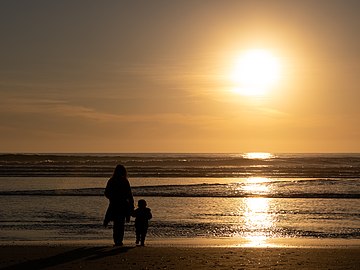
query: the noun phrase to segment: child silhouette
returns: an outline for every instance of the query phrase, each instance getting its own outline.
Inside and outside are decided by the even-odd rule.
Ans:
[[[139,245],[141,242],[141,246],[144,246],[146,236],[148,228],[148,222],[152,217],[151,209],[146,207],[147,205],[146,201],[142,199],[138,201],[138,208],[133,212],[132,216],[135,217],[136,240],[136,245]]]

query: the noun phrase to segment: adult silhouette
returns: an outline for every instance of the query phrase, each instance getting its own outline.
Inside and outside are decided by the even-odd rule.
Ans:
[[[109,221],[113,221],[113,238],[115,246],[123,246],[123,241],[125,225],[125,221],[129,222],[131,215],[134,209],[134,201],[129,181],[128,181],[126,168],[122,165],[117,165],[112,176],[108,181],[105,190],[105,195],[109,200],[109,205],[105,216],[104,223],[106,227]]]

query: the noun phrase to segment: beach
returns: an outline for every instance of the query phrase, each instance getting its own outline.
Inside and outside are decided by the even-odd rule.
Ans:
[[[267,247],[263,248],[245,247],[202,247],[170,246],[147,246],[143,247],[127,246],[122,247],[78,245],[14,245],[0,247],[0,269],[129,269],[255,269],[359,269],[360,261],[360,247],[354,247],[282,247]]]
[[[360,204],[360,180],[359,176],[360,158],[358,154],[341,155],[335,154],[312,155],[298,154],[273,156],[265,159],[251,159],[242,155],[218,154],[201,155],[193,154],[170,154],[74,155],[13,155],[0,157],[0,203],[2,207],[0,227],[0,269],[11,269],[212,269],[360,269]],[[135,247],[134,219],[125,224],[124,247],[113,248],[112,225],[103,228],[103,218],[109,202],[103,195],[108,176],[116,163],[125,164],[130,173],[130,181],[135,201],[145,198],[153,214],[144,248]]]
[[[66,1],[9,1],[0,1],[0,248],[0,269],[121,269],[211,269],[360,269],[360,72],[359,50],[360,0],[266,1],[236,0],[231,1],[183,0],[157,1],[101,1],[88,0]]]

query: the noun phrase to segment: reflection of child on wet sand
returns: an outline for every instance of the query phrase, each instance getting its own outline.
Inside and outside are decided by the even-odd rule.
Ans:
[[[138,208],[133,212],[132,216],[135,217],[136,240],[136,244],[139,245],[140,242],[142,247],[144,244],[147,232],[148,226],[148,222],[152,217],[151,209],[146,207],[147,205],[146,201],[142,199],[138,201]]]

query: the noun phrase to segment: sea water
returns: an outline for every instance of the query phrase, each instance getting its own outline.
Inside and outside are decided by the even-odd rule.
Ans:
[[[103,194],[105,185],[116,164],[123,164],[128,169],[130,182],[135,199],[145,198],[153,214],[148,233],[148,239],[221,239],[265,239],[278,238],[321,239],[360,239],[360,154],[274,154],[251,154],[15,154],[0,155],[0,238],[2,242],[39,241],[72,241],[83,240],[88,241],[107,240],[111,243],[111,231],[102,227],[102,221],[108,203]],[[125,241],[134,238],[134,225],[133,220],[126,225]]]

